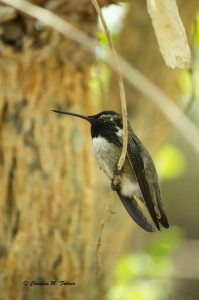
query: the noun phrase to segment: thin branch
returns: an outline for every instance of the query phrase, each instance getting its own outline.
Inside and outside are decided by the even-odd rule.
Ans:
[[[110,214],[113,214],[112,208],[113,202],[113,193],[111,192],[108,200],[107,203],[102,220],[100,226],[99,236],[98,236],[96,252],[96,275],[98,280],[100,278],[102,273],[101,268],[101,248],[103,235],[105,226],[107,221]]]
[[[97,1],[98,0],[91,0],[92,3],[95,8],[97,13],[99,16],[105,31],[108,40],[115,64],[118,77],[120,96],[122,113],[123,127],[123,145],[121,155],[118,162],[117,167],[118,171],[121,171],[125,161],[127,151],[128,137],[127,115],[127,109],[125,92],[123,78],[119,62],[117,56],[117,55],[111,35],[105,19],[103,15],[100,7]],[[118,181],[119,178],[115,180],[113,181]]]
[[[183,136],[195,150],[199,156],[199,131],[197,128],[167,95],[159,88],[131,65],[118,54],[118,60],[120,64],[124,78],[132,85],[134,86],[153,102],[174,126],[181,132]],[[114,70],[116,70],[115,63],[109,50],[110,49],[102,49],[97,46],[97,41],[93,39],[75,27],[53,13],[26,1],[22,0],[0,0],[2,2],[12,6],[26,14],[31,16],[45,23],[55,29],[66,37],[79,43],[84,47],[97,55],[97,57],[103,60]]]

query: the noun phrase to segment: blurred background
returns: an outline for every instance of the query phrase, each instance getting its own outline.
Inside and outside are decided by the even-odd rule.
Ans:
[[[82,121],[68,117],[55,115],[51,110],[57,109],[90,115],[106,109],[120,111],[120,103],[117,76],[109,68],[76,42],[67,39],[53,29],[21,12],[0,2],[0,196],[0,299],[44,299],[165,300],[199,300],[199,155],[185,139],[168,121],[162,112],[143,95],[127,82],[125,84],[129,119],[136,133],[152,154],[159,175],[164,204],[171,228],[152,234],[146,233],[131,220],[117,197],[110,190],[110,184],[94,160],[89,126]],[[98,1],[101,6],[117,50],[121,55],[165,92],[198,128],[199,123],[199,4],[197,0],[177,0],[179,11],[187,34],[192,54],[192,64],[185,70],[172,70],[166,66],[161,56],[144,0],[133,0],[126,3],[115,1]],[[108,47],[107,39],[95,11],[89,1],[50,1],[36,0],[31,2],[55,13],[92,37],[97,36],[102,47]],[[100,233],[100,226],[109,197],[114,197],[112,209],[116,214],[110,214],[104,228],[99,255],[97,249]],[[48,283],[52,280],[57,281],[57,286],[42,286],[42,282]],[[61,280],[75,284],[62,287],[58,286]],[[96,276],[96,270],[102,274],[99,280]],[[37,285],[30,286],[31,281],[37,281]],[[30,283],[26,286],[22,283],[26,280]]]
[[[146,108],[147,100],[136,92],[132,87],[127,86],[128,106],[132,118],[131,123],[136,127],[140,137],[144,140],[154,155],[156,166],[160,177],[163,197],[171,226],[169,230],[155,236],[146,237],[138,234],[129,243],[129,250],[119,261],[116,268],[116,276],[115,283],[108,293],[108,299],[150,299],[198,299],[199,295],[198,281],[199,277],[199,206],[198,202],[199,196],[199,171],[198,156],[192,148],[185,140],[181,134],[169,126],[158,112],[154,120],[143,117],[150,112],[150,108]],[[198,60],[199,54],[199,5],[192,1],[189,7],[182,1],[178,1],[181,17],[184,22],[189,40],[192,53],[192,64],[189,69],[176,72],[169,75],[170,71],[162,65],[153,35],[143,19],[143,12],[138,11],[142,5],[134,3],[117,6],[112,6],[104,10],[119,51],[136,66],[146,74],[173,98],[198,128],[199,122],[199,104],[198,100],[199,94]],[[132,41],[128,36],[128,29],[130,25],[141,34],[142,43],[146,44],[146,48],[137,50],[136,54],[137,40]],[[132,105],[132,97],[134,103],[140,100],[141,104]],[[153,106],[151,114],[155,115]],[[120,22],[116,17],[118,13]],[[139,109],[144,112],[139,114]],[[138,105],[143,106],[138,109]]]

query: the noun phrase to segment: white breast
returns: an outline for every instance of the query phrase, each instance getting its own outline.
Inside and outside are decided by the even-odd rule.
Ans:
[[[98,136],[100,137],[94,138],[93,139],[93,148],[95,157],[97,161],[102,169],[111,180],[113,177],[113,170],[110,169],[110,163],[108,163],[111,158],[110,156],[112,151],[112,146],[105,138]]]
[[[120,155],[119,151],[117,154],[114,150],[114,156],[113,153],[113,144],[109,143],[105,138],[101,137],[96,137],[98,138],[93,138],[93,148],[95,157],[102,170],[103,170],[110,180],[112,180],[114,176],[114,168],[117,163]],[[127,197],[131,197],[134,195],[139,193],[139,187],[135,178],[134,177],[133,173],[132,172],[132,176],[126,176],[126,174],[122,174],[121,185],[121,191],[123,195]]]

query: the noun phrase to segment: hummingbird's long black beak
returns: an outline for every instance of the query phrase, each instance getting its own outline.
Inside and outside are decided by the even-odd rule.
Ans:
[[[57,110],[52,110],[52,111],[60,114],[64,114],[73,116],[81,118],[86,120],[91,123],[94,118],[90,117],[91,116],[86,116],[70,112],[65,112]]]

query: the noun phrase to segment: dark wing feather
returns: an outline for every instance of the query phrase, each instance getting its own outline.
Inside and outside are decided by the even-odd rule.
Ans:
[[[128,158],[133,169],[139,185],[144,201],[153,220],[157,228],[160,230],[159,221],[158,223],[159,220],[156,214],[152,197],[148,181],[147,180],[147,176],[144,164],[142,150],[147,151],[135,135],[130,128],[128,129],[132,131],[128,135],[129,140],[128,144],[127,153]]]
[[[149,222],[144,215],[142,211],[138,205],[137,202],[134,197],[130,198],[129,197],[125,197],[119,192],[117,192],[123,204],[130,215],[137,224],[145,230],[149,232],[153,232],[155,231],[151,224]]]
[[[158,207],[160,214],[159,222],[166,228],[169,228],[169,225],[167,217],[165,212],[164,209],[161,199],[160,191],[159,188],[156,187],[155,190],[156,194],[156,198],[161,200],[157,202]]]

